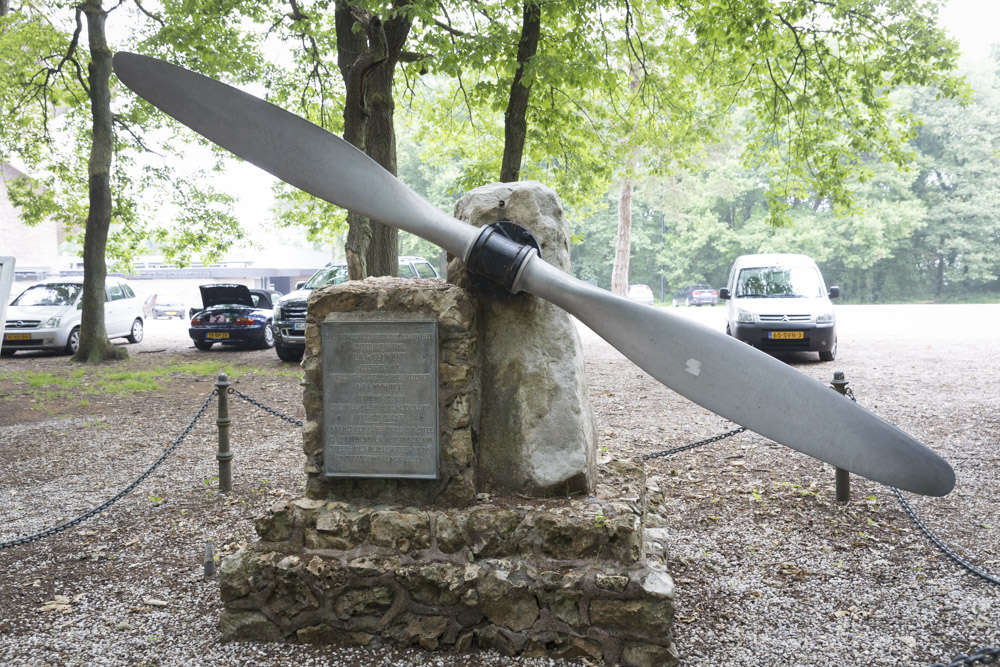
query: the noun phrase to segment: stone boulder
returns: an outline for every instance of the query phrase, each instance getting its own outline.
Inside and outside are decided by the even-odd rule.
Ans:
[[[486,490],[544,496],[592,492],[595,483],[596,429],[587,394],[581,343],[574,322],[564,310],[528,294],[505,302],[481,298],[478,324],[481,344],[482,414],[478,437],[480,486]],[[544,260],[565,271],[570,271],[569,228],[556,194],[539,183],[530,181],[483,186],[469,192],[456,204],[455,217],[478,227],[507,219],[530,230],[539,242]],[[468,286],[464,262],[454,258],[449,266],[449,282]]]

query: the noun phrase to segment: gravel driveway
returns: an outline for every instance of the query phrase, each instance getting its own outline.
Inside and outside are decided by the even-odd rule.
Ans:
[[[1000,646],[1000,588],[961,571],[921,535],[886,487],[854,477],[850,504],[834,503],[831,467],[746,432],[728,440],[645,464],[671,502],[661,520],[670,532],[671,566],[679,590],[675,634],[683,665],[926,665],[986,646]],[[92,520],[40,541],[0,550],[0,663],[7,665],[548,665],[548,660],[510,660],[491,653],[472,656],[269,644],[218,644],[216,625],[221,607],[216,578],[202,576],[205,544],[222,557],[254,538],[252,518],[279,498],[298,496],[304,479],[298,429],[237,399],[233,406],[234,492],[220,495],[216,487],[214,404],[167,460],[132,492]],[[303,418],[298,374],[270,351],[197,350],[190,346],[184,321],[149,321],[143,343],[128,346],[133,359],[124,368],[170,367],[154,389],[87,397],[98,371],[69,365],[64,357],[33,354],[0,360],[0,542],[44,529],[99,505],[137,478],[182,433],[211,391],[216,368],[228,368],[238,389],[293,417]],[[1000,577],[1000,416],[1000,305],[839,306],[840,359],[820,364],[812,354],[790,355],[783,360],[825,384],[841,369],[860,403],[925,442],[951,462],[959,478],[955,492],[939,500],[906,495],[926,524],[968,561]],[[583,332],[591,400],[597,417],[602,458],[631,457],[667,449],[732,429],[732,425],[662,387],[587,330]],[[722,330],[722,308],[680,308],[671,311]],[[46,393],[29,385],[51,386],[75,374],[84,376],[79,386]]]

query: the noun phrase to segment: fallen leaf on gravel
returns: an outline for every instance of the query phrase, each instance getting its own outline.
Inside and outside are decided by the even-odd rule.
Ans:
[[[53,599],[44,603],[38,610],[39,612],[56,611],[62,613],[69,613],[72,609],[70,599],[64,596],[56,595]]]
[[[155,607],[164,607],[168,606],[168,602],[159,599],[148,597],[143,597],[143,603],[150,606]]]

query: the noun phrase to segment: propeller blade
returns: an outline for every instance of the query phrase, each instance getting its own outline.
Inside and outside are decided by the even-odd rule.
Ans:
[[[525,254],[511,291],[522,290],[549,301],[577,317],[645,371],[674,391],[726,418],[775,441],[852,472],[915,493],[942,497],[954,488],[954,472],[946,461],[909,435],[818,382],[775,359],[721,333],[660,310],[641,305],[575,279],[543,261],[534,251]],[[210,140],[290,184],[327,201],[426,239],[467,260],[482,231],[444,214],[344,140],[284,110],[220,82],[152,58],[120,52],[114,56],[114,68],[119,80],[146,100]]]

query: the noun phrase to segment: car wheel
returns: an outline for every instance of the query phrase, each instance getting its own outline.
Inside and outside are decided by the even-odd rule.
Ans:
[[[209,341],[198,341],[194,341],[194,345],[198,350],[206,351],[212,349],[213,343]]]
[[[269,321],[265,326],[264,330],[258,345],[259,349],[267,349],[273,347],[275,344],[275,340],[271,324]]]
[[[276,339],[275,341],[274,348],[280,360],[287,362],[297,362],[301,361],[305,350],[287,348],[281,344],[280,340]]]
[[[74,327],[68,337],[65,349],[65,353],[70,355],[74,354],[78,351],[80,342],[80,331],[79,327]]]
[[[836,357],[837,351],[837,342],[835,339],[832,349],[828,351],[819,351],[819,357],[820,361],[827,362],[834,361]]]
[[[131,343],[136,344],[142,341],[144,334],[144,326],[141,318],[136,318],[132,325],[131,332],[127,339]]]

